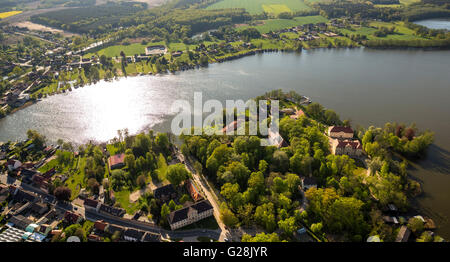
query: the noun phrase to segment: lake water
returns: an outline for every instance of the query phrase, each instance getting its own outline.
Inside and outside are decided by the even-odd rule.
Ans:
[[[172,75],[135,77],[112,82],[102,82],[59,95],[52,96],[0,120],[0,141],[23,139],[27,129],[35,129],[44,134],[52,141],[60,138],[80,144],[89,140],[103,141],[113,138],[119,129],[128,128],[131,134],[152,126],[156,130],[167,131],[170,126],[171,104],[177,99],[193,100],[193,92],[202,91],[204,100],[214,98],[223,101],[227,99],[248,99],[274,89],[294,90],[338,112],[342,119],[351,119],[354,125],[383,125],[386,121],[416,122],[419,128],[435,130],[435,144],[431,146],[426,157],[410,168],[410,174],[422,183],[425,194],[417,200],[425,214],[431,216],[440,227],[438,231],[444,238],[450,239],[450,204],[450,109],[450,51],[388,51],[361,49],[321,49],[300,53],[276,53],[253,56],[221,64],[215,64],[203,69],[183,72]]]
[[[450,30],[450,19],[429,19],[425,20],[415,21],[414,23],[427,27],[433,29],[445,29]]]

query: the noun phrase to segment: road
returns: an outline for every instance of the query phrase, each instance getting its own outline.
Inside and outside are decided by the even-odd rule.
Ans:
[[[217,201],[218,198],[213,189],[209,185],[206,181],[207,180],[195,171],[197,170],[194,169],[190,159],[184,157],[177,147],[176,153],[179,160],[184,163],[186,167],[192,174],[195,182],[200,185],[205,196],[210,202],[214,209],[214,216],[221,230],[219,241],[224,241],[225,238],[230,238],[231,234],[226,228],[225,224],[222,221],[220,217],[220,205]]]

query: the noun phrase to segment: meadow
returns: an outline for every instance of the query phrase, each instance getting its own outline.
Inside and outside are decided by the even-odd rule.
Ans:
[[[415,35],[413,30],[406,27],[403,22],[397,22],[393,23],[385,22],[372,22],[368,25],[371,27],[366,27],[354,28],[353,30],[343,29],[339,30],[344,34],[353,35],[361,34],[359,35],[366,35],[369,40],[378,39],[386,39],[401,40],[424,39],[424,38]],[[394,34],[390,34],[384,37],[377,37],[373,35],[375,31],[377,31],[379,27],[384,27],[388,28],[395,27],[397,32]]]
[[[264,19],[263,24],[255,26],[247,26],[241,27],[237,30],[242,30],[246,28],[252,27],[255,28],[262,33],[267,33],[271,31],[275,31],[280,30],[284,28],[286,28],[307,24],[314,24],[322,22],[326,22],[328,21],[325,17],[321,16],[305,16],[303,17],[296,17],[292,19],[273,19],[265,20]]]
[[[305,4],[302,0],[240,0],[223,0],[207,7],[207,9],[214,9],[237,8],[243,8],[251,14],[259,14],[265,12],[270,13],[276,15],[282,12],[292,12],[306,10],[310,10],[310,7]]]

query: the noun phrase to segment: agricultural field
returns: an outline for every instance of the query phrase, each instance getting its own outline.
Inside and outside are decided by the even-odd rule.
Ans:
[[[253,1],[245,0],[223,0],[207,7],[207,9],[214,9],[237,8],[243,8],[247,10],[251,14],[259,14],[265,12],[275,15],[284,12],[292,12],[304,10],[310,10],[310,7],[305,4],[303,0],[251,0]]]
[[[420,0],[399,0],[401,4],[405,5],[409,5],[413,3],[420,2]]]
[[[366,35],[369,40],[376,39],[388,39],[401,40],[424,39],[424,38],[414,35],[414,31],[404,26],[403,22],[397,22],[393,23],[385,22],[372,22],[368,25],[371,27],[366,27],[354,28],[353,30],[345,29],[340,30],[343,34],[354,35],[360,34],[361,35]],[[396,32],[395,34],[390,34],[384,37],[377,37],[373,35],[377,30],[382,27],[390,28],[395,26]]]
[[[2,19],[12,16],[22,13],[22,11],[11,11],[7,12],[4,12],[0,13],[0,19]]]
[[[255,28],[262,33],[267,33],[271,31],[276,31],[285,28],[307,24],[314,24],[322,22],[326,22],[328,21],[325,17],[321,16],[306,16],[304,17],[296,17],[292,19],[272,19],[261,21],[264,23],[263,24],[255,26],[247,26],[241,27],[237,30],[242,30],[246,28],[252,27]]]

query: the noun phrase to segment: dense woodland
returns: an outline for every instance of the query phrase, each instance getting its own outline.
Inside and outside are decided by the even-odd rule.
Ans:
[[[420,192],[420,185],[406,177],[406,161],[398,161],[396,155],[411,157],[418,157],[433,141],[433,134],[429,131],[419,134],[416,127],[388,123],[384,128],[361,128],[357,131],[370,158],[367,162],[370,172],[369,176],[359,160],[355,160],[345,155],[340,156],[330,154],[328,140],[324,133],[326,126],[336,124],[349,124],[348,120],[342,122],[334,111],[313,103],[303,109],[307,115],[295,120],[285,116],[280,121],[280,133],[290,146],[278,149],[274,147],[262,147],[258,136],[243,137],[201,136],[183,136],[182,153],[197,159],[196,169],[208,177],[220,191],[220,195],[225,200],[221,207],[221,216],[225,224],[231,227],[241,226],[250,227],[255,224],[269,233],[276,232],[281,235],[279,239],[276,235],[257,235],[255,239],[245,235],[243,241],[267,241],[292,240],[294,231],[300,226],[307,226],[318,240],[326,240],[329,234],[343,235],[347,240],[362,241],[370,235],[379,235],[386,241],[392,241],[396,234],[395,230],[381,221],[381,211],[388,203],[393,203],[405,212],[409,207],[408,198]],[[302,205],[303,199],[299,186],[303,177],[312,176],[318,180],[318,188],[309,189],[305,194],[309,204],[307,210]],[[278,93],[281,100],[286,95],[278,91],[264,96],[274,98]],[[291,101],[282,103],[287,106],[294,106]]]

